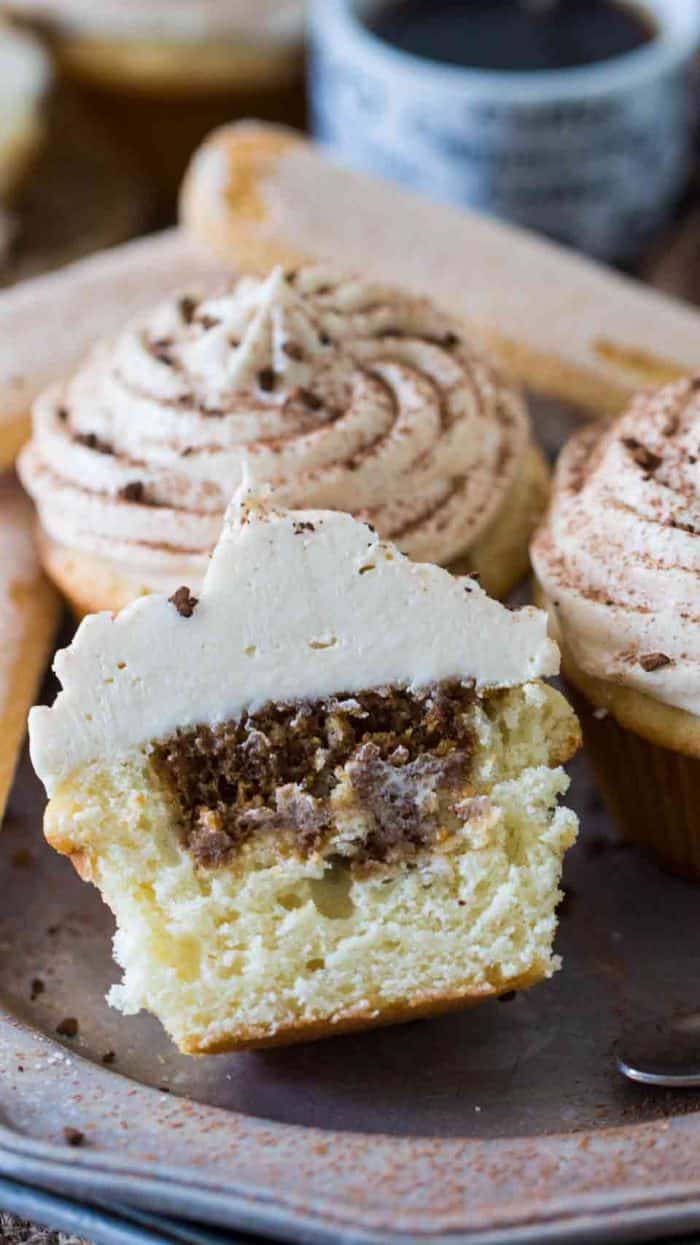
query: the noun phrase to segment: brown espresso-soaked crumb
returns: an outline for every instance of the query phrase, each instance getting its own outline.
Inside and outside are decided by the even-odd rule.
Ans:
[[[343,775],[355,810],[368,820],[369,831],[352,860],[359,865],[389,862],[412,855],[431,844],[439,827],[437,794],[465,783],[474,745],[472,717],[476,696],[473,686],[449,680],[417,691],[393,687],[338,696],[322,701],[267,705],[257,712],[213,727],[201,726],[184,730],[154,745],[151,761],[179,804],[184,842],[200,866],[219,867],[230,863],[238,847],[257,832],[292,834],[295,849],[304,856],[322,849],[333,828],[329,798]]]

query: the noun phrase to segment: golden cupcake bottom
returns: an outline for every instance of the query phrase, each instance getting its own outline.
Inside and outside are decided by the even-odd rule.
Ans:
[[[189,567],[180,560],[169,575],[167,567],[158,571],[157,575],[122,562],[66,545],[51,537],[39,527],[38,542],[44,569],[64,595],[78,619],[98,611],[118,612],[131,601],[155,591],[169,594],[185,581],[195,589],[201,576],[201,564],[194,557]],[[488,594],[504,600],[527,575],[529,568],[529,541],[547,503],[550,474],[545,458],[537,447],[531,446],[526,455],[521,474],[492,524],[473,547],[447,567],[455,574],[475,574]]]
[[[635,690],[587,675],[557,638],[562,648],[562,669],[583,729],[584,743],[605,800],[620,835],[652,853],[666,870],[693,880],[700,880],[700,719],[684,710],[663,704]]]

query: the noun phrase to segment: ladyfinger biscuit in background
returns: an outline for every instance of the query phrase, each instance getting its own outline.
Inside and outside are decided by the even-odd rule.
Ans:
[[[58,595],[42,574],[33,541],[33,509],[13,476],[0,477],[0,821],[4,812],[19,750],[25,735],[27,715],[51,655],[53,639],[61,609]]]
[[[20,283],[0,295],[0,469],[10,465],[29,432],[30,410],[33,400],[45,386],[71,371],[97,339],[117,331],[125,322],[176,289],[204,282],[221,273],[222,263],[176,229],[103,251],[51,274]]]
[[[503,223],[418,197],[404,189],[334,165],[321,148],[284,129],[249,122],[231,125],[214,132],[193,157],[181,194],[181,220],[194,239],[240,267],[263,271],[275,263],[295,264],[304,257],[329,258],[349,269],[428,294],[456,315],[466,318],[517,377],[537,391],[601,412],[616,411],[631,392],[694,371],[700,364],[700,313],[541,238]]]

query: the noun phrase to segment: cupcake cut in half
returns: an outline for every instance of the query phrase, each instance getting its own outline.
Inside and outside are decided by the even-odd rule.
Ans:
[[[246,461],[255,480],[271,484],[282,506],[345,510],[368,520],[412,558],[479,572],[489,593],[504,596],[528,570],[528,542],[546,503],[549,470],[531,440],[528,416],[520,396],[468,342],[464,329],[426,302],[385,287],[340,277],[312,266],[293,274],[275,270],[265,282],[250,277],[205,300],[187,296],[173,299],[127,329],[117,341],[100,347],[71,381],[48,391],[35,406],[33,439],[21,459],[21,477],[38,505],[46,567],[79,612],[118,608],[147,591],[170,593],[182,582],[198,592],[230,498],[241,484]]]
[[[183,587],[170,599],[154,595],[133,603],[116,617],[105,614],[84,619],[70,648],[55,659],[63,689],[52,708],[33,709],[30,724],[33,762],[50,795],[45,824],[48,841],[98,886],[116,916],[115,956],[124,973],[110,1000],[128,1014],[144,1008],[156,1014],[183,1052],[208,1053],[298,1040],[440,1012],[546,979],[558,965],[552,949],[562,856],[575,837],[576,816],[556,803],[569,784],[561,765],[578,746],[578,723],[563,697],[540,679],[558,670],[557,648],[546,636],[546,615],[531,609],[512,612],[488,598],[478,584],[433,566],[414,564],[369,527],[340,512],[282,512],[239,497],[229,513],[199,600]]]
[[[700,878],[700,382],[685,379],[652,394],[641,394],[613,426],[586,428],[574,437],[559,460],[550,512],[533,544],[533,564],[563,652],[563,669],[580,705],[586,741],[617,823],[626,837],[653,849],[674,871]]]

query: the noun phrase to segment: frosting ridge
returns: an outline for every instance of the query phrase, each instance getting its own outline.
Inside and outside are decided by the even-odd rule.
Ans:
[[[158,589],[183,576],[200,583],[230,498],[243,481],[246,462],[253,480],[272,485],[277,503],[286,507],[348,510],[367,519],[415,559],[449,563],[468,549],[493,520],[515,480],[530,440],[527,415],[520,397],[464,339],[462,328],[426,302],[385,287],[344,278],[315,265],[287,274],[277,269],[264,281],[248,277],[203,298],[182,294],[128,327],[116,342],[101,344],[72,380],[45,393],[35,405],[33,440],[21,459],[22,478],[37,502],[44,531],[58,542],[136,567],[148,586]]]
[[[589,675],[631,687],[667,704],[700,716],[700,382],[684,379],[653,394],[640,394],[612,427],[588,427],[573,438],[559,462],[550,512],[532,547],[533,564],[574,661]]]

